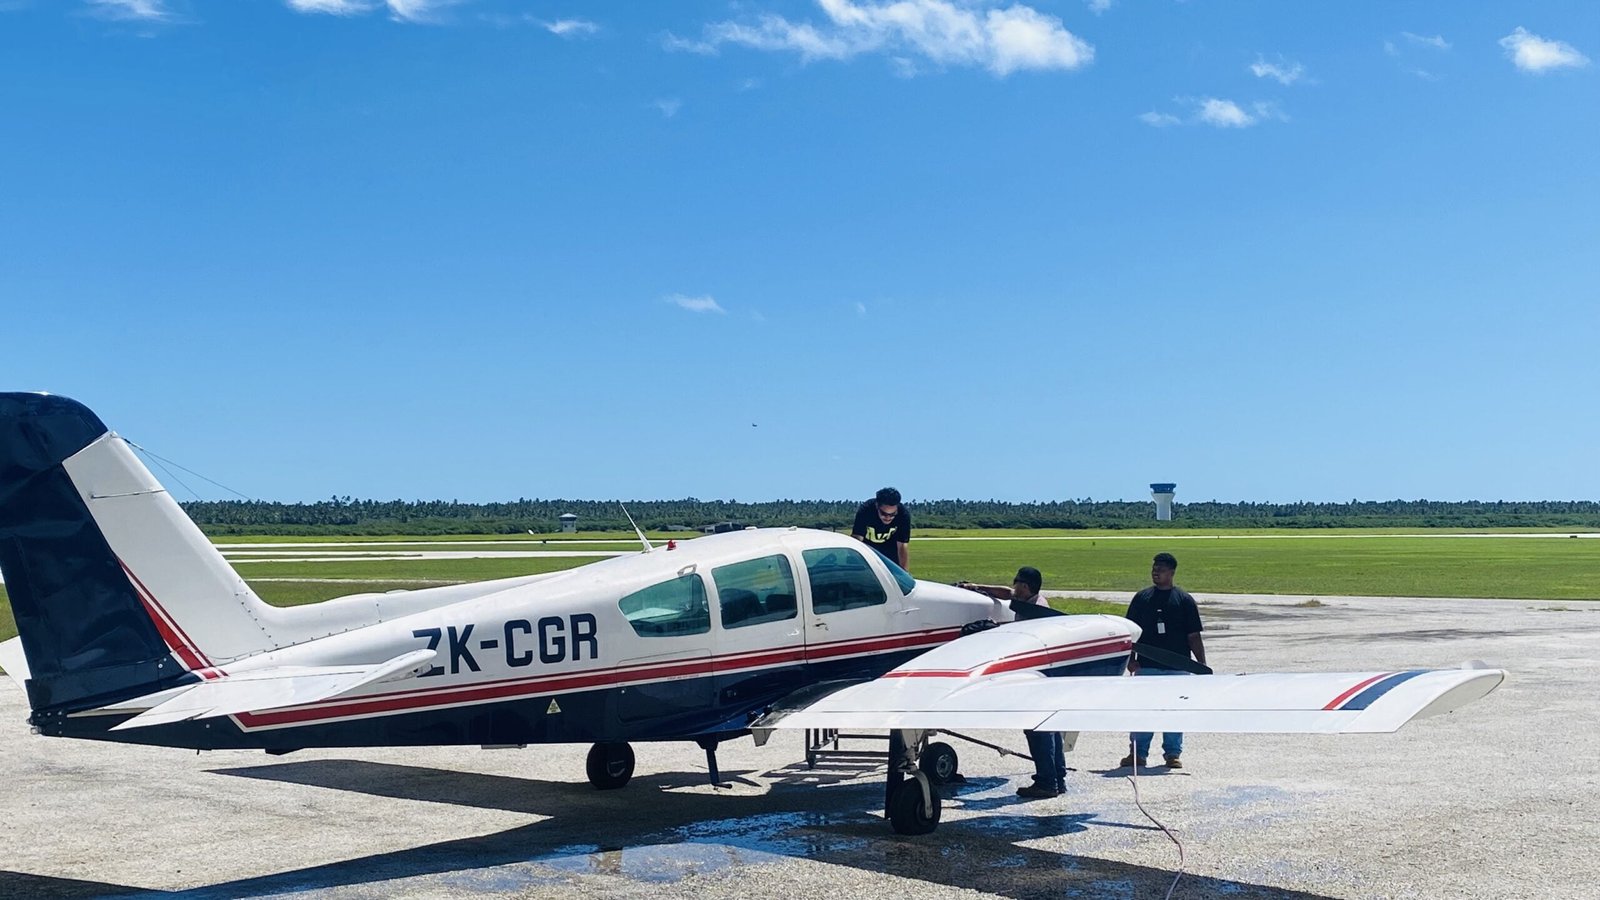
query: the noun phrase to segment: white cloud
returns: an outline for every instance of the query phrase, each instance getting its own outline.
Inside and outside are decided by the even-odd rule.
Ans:
[[[1087,0],[1087,6],[1092,13],[1099,15],[1110,9],[1113,4],[1113,0]]]
[[[726,311],[709,295],[694,297],[678,294],[674,294],[665,298],[665,301],[676,305],[686,310],[697,313],[713,312],[723,315]]]
[[[672,118],[678,113],[682,106],[682,101],[678,98],[660,98],[652,102],[654,107],[658,109],[665,118]]]
[[[858,317],[866,317],[868,313],[867,307],[863,302],[857,301],[855,307]]]
[[[1198,121],[1215,127],[1232,128],[1244,128],[1255,124],[1259,119],[1247,112],[1236,103],[1230,100],[1206,97],[1199,101]]]
[[[171,18],[171,12],[167,9],[163,0],[89,0],[91,10],[96,16],[117,21],[163,21]]]
[[[715,55],[718,47],[710,42],[679,37],[669,32],[662,37],[662,44],[663,48],[670,51],[677,51],[693,53],[699,55]]]
[[[1149,111],[1139,115],[1139,120],[1150,126],[1161,128],[1181,124],[1182,120],[1175,115],[1153,111]]]
[[[463,0],[384,0],[394,20],[414,23],[429,23],[437,20],[437,13],[445,8],[455,5]]]
[[[1559,40],[1547,40],[1519,26],[1509,35],[1498,41],[1518,69],[1528,72],[1542,73],[1552,69],[1587,66],[1590,60],[1571,45]]]
[[[1302,79],[1304,75],[1304,66],[1298,62],[1290,63],[1280,57],[1278,63],[1269,63],[1262,57],[1258,56],[1258,60],[1249,67],[1252,73],[1260,78],[1271,78],[1286,86]]]
[[[1252,104],[1255,121],[1261,121],[1270,119],[1287,122],[1289,117],[1274,103],[1265,101],[1259,101]]]
[[[1173,101],[1191,111],[1185,116],[1153,110],[1140,114],[1138,120],[1152,127],[1163,128],[1184,125],[1205,125],[1221,128],[1246,128],[1268,121],[1288,122],[1290,118],[1277,104],[1269,101],[1256,101],[1246,105],[1227,99],[1208,97],[1176,97]]]
[[[373,8],[371,3],[360,0],[287,0],[288,6],[296,11],[304,13],[319,13],[346,16],[364,14]]]
[[[600,30],[600,26],[594,22],[581,19],[563,19],[552,21],[546,21],[540,22],[547,30],[558,36],[566,38],[575,38],[594,35]]]
[[[764,14],[750,21],[726,21],[707,25],[700,41],[668,35],[664,41],[665,48],[704,54],[714,53],[726,43],[760,50],[797,53],[803,61],[844,60],[878,51],[899,59],[920,58],[940,66],[973,66],[985,68],[1001,78],[1017,70],[1077,69],[1093,61],[1094,47],[1068,31],[1057,18],[1019,4],[1000,9],[989,0],[959,5],[949,0],[868,0],[816,0],[827,20],[823,25],[792,21],[776,14]],[[907,64],[897,63],[902,74],[907,74]]]
[[[1440,50],[1448,50],[1453,46],[1440,35],[1428,36],[1415,34],[1410,32],[1402,32],[1403,37],[1412,43],[1430,47]]]

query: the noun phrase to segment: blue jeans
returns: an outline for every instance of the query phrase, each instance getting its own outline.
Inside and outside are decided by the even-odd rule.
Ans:
[[[1065,790],[1065,774],[1064,743],[1060,732],[1024,731],[1030,754],[1033,758],[1036,769],[1033,781],[1040,786],[1054,789],[1059,792]]]
[[[1164,732],[1162,740],[1162,748],[1164,756],[1172,757],[1181,755],[1183,744],[1183,733]],[[1147,757],[1153,738],[1153,732],[1131,733],[1130,737],[1135,745],[1135,756],[1142,759]],[[1185,676],[1191,674],[1180,670],[1162,669],[1142,664],[1136,676]]]

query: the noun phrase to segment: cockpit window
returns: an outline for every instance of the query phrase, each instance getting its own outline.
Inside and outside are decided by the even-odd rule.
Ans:
[[[909,595],[916,585],[916,579],[894,562],[879,555],[904,595]]]
[[[786,556],[780,554],[714,568],[712,573],[719,597],[722,626],[726,629],[796,618],[797,614],[796,590],[791,568]]]
[[[642,637],[675,636],[707,633],[710,629],[710,618],[706,591],[701,577],[696,574],[689,574],[645,588],[625,596],[619,602],[619,607],[633,629]]]
[[[886,604],[888,598],[876,574],[870,568],[861,553],[849,548],[807,549],[802,554],[810,584],[813,610],[819,614]]]

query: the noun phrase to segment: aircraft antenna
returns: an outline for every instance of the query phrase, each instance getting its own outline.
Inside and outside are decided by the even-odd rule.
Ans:
[[[619,504],[625,516],[633,527],[637,535],[643,544],[645,553],[651,552],[653,547],[644,534],[634,521],[631,516],[627,511],[625,505]]]

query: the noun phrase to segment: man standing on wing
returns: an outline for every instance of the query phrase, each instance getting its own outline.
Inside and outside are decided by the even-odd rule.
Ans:
[[[1055,797],[1065,792],[1065,774],[1064,741],[1061,733],[1025,730],[1024,734],[1036,768],[1032,784],[1022,786],[1017,791],[1018,795],[1030,799]],[[1029,565],[1019,568],[1010,587],[960,582],[956,586],[984,594],[996,600],[1011,599],[1013,607],[1019,604],[1035,604],[1048,607],[1048,602],[1041,592],[1042,576],[1039,570]]]
[[[1173,555],[1165,552],[1154,555],[1151,572],[1152,586],[1142,590],[1134,596],[1125,615],[1143,630],[1139,641],[1186,659],[1190,657],[1203,666],[1207,663],[1201,635],[1202,625],[1196,603],[1191,595],[1173,583],[1177,562]],[[1128,671],[1137,676],[1165,676],[1190,674],[1153,659],[1141,659],[1136,651],[1129,658]],[[1120,761],[1122,767],[1137,766],[1144,769],[1154,733],[1131,733],[1134,751]],[[1182,733],[1165,732],[1162,745],[1165,764],[1170,769],[1181,769]]]
[[[908,545],[911,529],[910,513],[902,505],[900,492],[891,486],[877,491],[875,498],[862,504],[856,513],[851,535],[874,549],[886,559],[897,564],[901,569],[909,571],[908,560]]]

